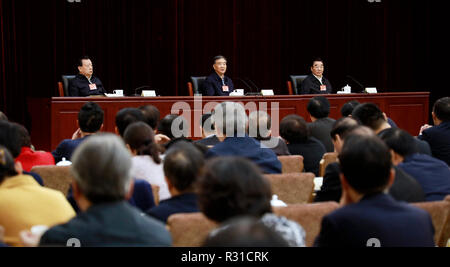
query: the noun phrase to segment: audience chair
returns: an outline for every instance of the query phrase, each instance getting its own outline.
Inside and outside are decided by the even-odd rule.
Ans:
[[[303,81],[307,78],[307,75],[291,75],[290,78],[292,80],[288,81],[287,80],[287,84],[289,95],[298,95],[300,92],[301,85]]]
[[[323,202],[325,203],[309,204],[305,204],[289,205],[288,207],[274,208],[274,213],[280,216],[283,216],[289,219],[298,223],[302,226],[306,233],[306,244],[308,247],[312,247],[316,238],[320,232],[323,217],[329,214],[339,208],[339,204],[335,202]]]
[[[70,166],[66,167],[52,166],[36,166],[32,168],[31,172],[35,173],[41,176],[43,180],[45,187],[56,190],[62,192],[66,197],[69,189],[73,179],[73,177],[70,172]]]
[[[156,206],[159,205],[160,201],[159,195],[160,187],[157,185],[151,185],[152,191],[154,198],[155,204]]]
[[[433,202],[414,203],[412,205],[425,210],[430,214],[432,219],[435,230],[435,241],[437,246],[441,247],[445,247],[450,237],[450,197],[447,197],[447,199],[443,201]]]
[[[171,234],[173,243],[173,247],[201,247],[211,231],[217,228],[218,224],[210,220],[201,213],[191,213],[189,214],[174,214],[168,218],[168,229]]]
[[[312,173],[288,173],[290,174],[272,175],[264,175],[269,181],[271,185],[272,193],[278,196],[278,200],[279,199],[287,204],[301,204],[312,203],[313,199],[314,187],[315,189],[314,181],[315,175]]]
[[[74,79],[77,76],[73,75],[62,75],[62,82],[58,82],[58,86],[59,96],[62,97],[66,97],[70,96],[69,93],[69,84],[70,80]]]
[[[200,87],[201,89],[202,83],[208,78],[204,76],[198,77],[193,77],[195,76],[191,77],[191,82],[189,82],[187,83],[189,94],[189,96],[193,96],[196,94],[200,94],[201,92]]]
[[[336,153],[326,153],[320,162],[319,173],[319,177],[323,177],[325,174],[326,169],[329,164],[334,163],[338,161],[338,154]]]
[[[297,156],[279,156],[278,159],[281,162],[282,166],[282,173],[302,173],[304,169],[304,162],[303,164],[304,159],[303,156],[299,156],[295,155]]]

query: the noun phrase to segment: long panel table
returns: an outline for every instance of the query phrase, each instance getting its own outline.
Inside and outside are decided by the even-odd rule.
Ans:
[[[157,97],[153,98],[141,97],[97,98],[63,98],[59,97],[49,98],[37,98],[29,99],[28,107],[31,118],[31,131],[32,141],[36,148],[49,151],[54,149],[64,139],[70,138],[77,128],[77,115],[83,104],[90,101],[98,103],[103,109],[105,113],[105,118],[103,132],[115,132],[115,115],[120,109],[128,107],[137,107],[150,104],[156,106],[160,111],[162,117],[169,114],[180,114],[191,121],[191,137],[198,137],[198,127],[202,111],[212,109],[215,104],[226,101],[242,102],[250,110],[266,107],[268,112],[273,115],[275,130],[277,134],[278,126],[277,121],[290,114],[297,114],[304,117],[308,122],[309,118],[306,108],[309,101],[315,95],[303,95],[299,96],[258,96],[236,97],[205,97],[201,98],[187,97]],[[412,93],[352,94],[348,95],[326,95],[331,104],[331,117],[336,119],[341,117],[340,112],[341,107],[347,102],[353,100],[376,103],[382,110],[402,128],[416,136],[422,125],[428,123],[429,114],[429,92],[414,92]]]

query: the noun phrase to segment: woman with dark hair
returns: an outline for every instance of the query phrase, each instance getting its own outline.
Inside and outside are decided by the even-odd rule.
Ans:
[[[156,143],[153,129],[144,122],[136,122],[127,127],[124,134],[124,140],[132,155],[132,168],[131,173],[133,178],[145,180],[152,185],[160,186],[159,195],[160,200],[165,200],[171,197],[168,187],[167,182],[165,181],[162,161],[160,157],[160,149]]]
[[[243,158],[217,158],[209,162],[206,166],[206,170],[199,182],[198,196],[200,209],[209,219],[219,223],[223,223],[232,218],[243,216],[248,216],[260,219],[264,224],[282,235],[291,246],[305,246],[304,239],[305,233],[302,227],[296,223],[283,217],[279,217],[272,213],[271,200],[272,196],[269,182],[264,178],[257,166],[248,160]],[[212,235],[219,233],[221,229],[212,233]]]

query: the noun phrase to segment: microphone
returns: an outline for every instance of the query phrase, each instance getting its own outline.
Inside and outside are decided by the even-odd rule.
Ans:
[[[365,93],[365,87],[357,80],[353,77],[349,75],[347,75],[346,78],[348,78],[358,85],[362,90],[361,93]]]
[[[261,92],[260,88],[250,79],[249,78],[245,78],[256,88],[257,92],[255,93],[254,94],[252,90],[252,95],[256,95],[258,96],[262,95]]]
[[[150,86],[146,85],[147,86],[142,86],[135,89],[134,90],[134,95],[132,96],[141,96],[142,92],[142,89],[151,88]],[[138,92],[136,91],[141,90],[141,94],[136,93]]]
[[[250,89],[251,93],[253,93],[253,91],[252,87],[250,87],[248,83],[244,80],[240,78],[235,78],[237,79],[243,83],[244,83],[245,86],[249,89]]]

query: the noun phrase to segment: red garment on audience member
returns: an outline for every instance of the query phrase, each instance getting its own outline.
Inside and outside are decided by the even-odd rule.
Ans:
[[[37,152],[28,147],[22,147],[21,154],[17,157],[15,161],[17,162],[21,162],[24,171],[30,172],[33,167],[36,166],[55,165],[55,161],[54,158],[51,153],[47,152]]]

